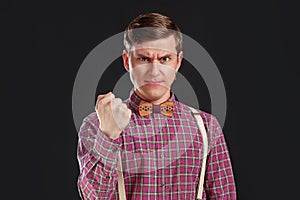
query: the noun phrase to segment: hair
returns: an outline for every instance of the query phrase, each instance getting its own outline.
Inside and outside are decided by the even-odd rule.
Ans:
[[[131,48],[134,44],[138,44],[146,41],[150,41],[165,38],[171,35],[174,35],[176,44],[176,49],[178,54],[182,49],[182,34],[179,28],[173,21],[170,17],[163,15],[159,13],[144,13],[146,14],[141,14],[136,17],[127,27],[124,32],[124,45],[127,52],[129,52]]]

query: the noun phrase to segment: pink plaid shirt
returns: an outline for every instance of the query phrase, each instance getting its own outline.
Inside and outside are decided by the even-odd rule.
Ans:
[[[78,189],[82,199],[118,199],[118,174],[117,170],[118,156],[118,151],[121,152],[125,188],[127,200],[145,200],[160,199],[165,200],[174,199],[195,200],[199,181],[203,154],[202,149],[202,138],[195,119],[188,106],[175,100],[173,91],[170,98],[174,103],[174,112],[173,116],[169,117],[159,113],[153,113],[147,116],[141,117],[138,112],[138,105],[141,100],[132,90],[130,96],[125,102],[132,111],[131,119],[128,125],[122,132],[118,139],[112,140],[99,130],[99,123],[96,112],[94,112],[85,117],[82,124],[79,132],[78,155],[80,170],[80,174],[78,178]],[[236,194],[235,183],[229,153],[222,130],[216,118],[212,115],[198,109],[202,118],[207,132],[209,145],[209,152],[207,156],[207,160],[203,194],[204,199],[232,200],[236,199]]]

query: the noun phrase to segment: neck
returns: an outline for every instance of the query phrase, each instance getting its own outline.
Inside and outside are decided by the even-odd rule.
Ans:
[[[134,90],[135,93],[142,99],[146,101],[155,105],[159,105],[164,102],[168,100],[169,99],[171,95],[170,90],[164,94],[161,98],[157,99],[153,100],[155,99],[149,99],[147,98],[143,95],[137,90]]]

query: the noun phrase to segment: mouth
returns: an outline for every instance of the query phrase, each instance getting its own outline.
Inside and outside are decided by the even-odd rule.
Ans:
[[[146,83],[152,83],[150,84],[154,83],[152,84],[158,83],[162,83],[164,81],[151,81],[145,80]]]
[[[165,81],[145,81],[146,86],[147,85],[151,85],[156,86],[154,85],[159,85]]]

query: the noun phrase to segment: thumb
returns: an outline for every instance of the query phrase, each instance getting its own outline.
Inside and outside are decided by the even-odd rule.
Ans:
[[[129,110],[128,114],[129,112],[129,120],[131,117],[132,113],[131,109],[127,109]]]

